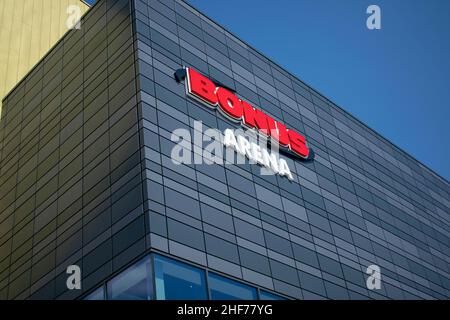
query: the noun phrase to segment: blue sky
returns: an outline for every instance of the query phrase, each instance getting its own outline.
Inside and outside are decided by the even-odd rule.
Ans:
[[[401,148],[448,180],[450,176],[450,131],[448,123],[450,116],[450,22],[448,16],[450,9],[450,1],[446,0],[294,0],[263,1],[259,0],[231,0],[223,1],[201,0],[188,0],[189,3],[291,72]],[[366,8],[374,3],[381,8],[381,30],[368,30],[366,26]]]

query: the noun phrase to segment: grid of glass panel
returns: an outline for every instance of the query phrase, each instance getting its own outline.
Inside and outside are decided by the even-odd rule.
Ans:
[[[275,63],[184,2],[175,0],[166,2],[136,0],[135,5],[138,61],[140,66],[144,140],[148,152],[145,161],[150,215],[150,235],[158,249],[207,266],[211,265],[223,272],[299,299],[415,299],[449,298],[450,294],[449,259],[449,183],[437,175]],[[172,165],[171,150],[175,144],[171,139],[171,133],[178,128],[194,131],[193,122],[201,120],[204,128],[238,128],[239,124],[229,121],[218,112],[186,97],[184,84],[173,81],[173,71],[184,66],[188,66],[233,90],[238,96],[304,135],[316,154],[314,161],[304,162],[286,156],[294,177],[293,183],[277,176],[261,175],[258,165]],[[367,267],[374,264],[380,267],[383,279],[379,290],[367,289]]]
[[[1,189],[0,196],[0,299],[74,299],[84,293],[76,290],[69,290],[65,284],[67,265],[77,264],[82,270],[84,290],[89,290],[116,270],[120,269],[145,251],[145,225],[140,168],[139,139],[137,119],[136,84],[132,33],[131,2],[127,0],[111,1],[98,2],[83,17],[82,28],[70,30],[18,85],[4,101],[0,126]]]

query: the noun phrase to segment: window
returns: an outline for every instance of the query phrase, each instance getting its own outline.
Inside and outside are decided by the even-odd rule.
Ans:
[[[211,300],[256,300],[257,298],[256,289],[249,286],[227,278],[217,275],[213,273],[209,273],[208,277],[211,296]]]
[[[207,296],[205,276],[205,272],[202,270],[155,254],[154,259],[155,277],[156,295],[156,299],[161,300],[178,300],[182,299],[193,300],[206,300]]]
[[[83,2],[89,6],[93,6],[96,2],[96,0],[82,0]]]
[[[147,257],[141,261],[126,270],[107,283],[108,299],[115,300],[151,300],[151,260]]]
[[[102,286],[94,291],[84,298],[84,300],[103,300],[105,299],[104,294],[105,294],[104,289],[104,287]]]
[[[85,297],[84,300],[149,300],[153,299],[162,300],[205,300],[209,298],[213,300],[258,300],[282,300],[286,300],[286,298],[270,292],[260,289],[258,295],[258,289],[254,287],[211,272],[206,277],[206,270],[157,254],[151,254],[119,274],[102,286],[98,288]]]
[[[260,300],[286,300],[286,298],[279,296],[263,290],[260,290]]]

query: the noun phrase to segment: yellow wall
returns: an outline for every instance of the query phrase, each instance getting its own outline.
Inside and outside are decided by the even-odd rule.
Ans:
[[[68,30],[66,23],[69,16],[67,12],[68,5],[79,5],[82,15],[89,7],[79,0],[0,0],[0,118],[1,116],[1,102],[4,97],[33,67],[49,50]]]

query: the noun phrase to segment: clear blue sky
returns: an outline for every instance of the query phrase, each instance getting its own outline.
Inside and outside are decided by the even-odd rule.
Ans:
[[[269,1],[263,0],[188,0],[189,3],[291,72],[401,148],[448,180],[450,176],[450,131],[449,127],[450,113],[450,15],[450,0],[286,0]],[[366,9],[371,3],[381,7],[381,30],[368,30],[366,26]]]

